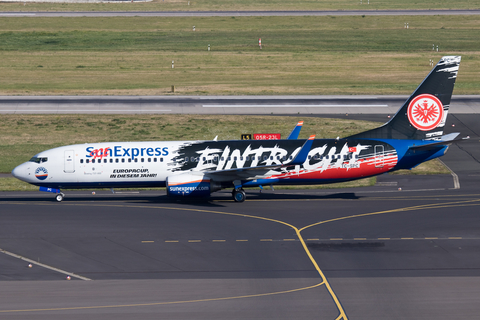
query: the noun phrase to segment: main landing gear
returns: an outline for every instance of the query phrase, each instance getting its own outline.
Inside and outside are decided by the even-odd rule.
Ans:
[[[237,189],[235,189],[232,191],[232,195],[235,202],[244,202],[246,198],[246,196],[245,191],[241,188]]]
[[[65,195],[61,192],[57,194],[56,193],[55,199],[57,202],[61,202],[63,200],[64,196]]]

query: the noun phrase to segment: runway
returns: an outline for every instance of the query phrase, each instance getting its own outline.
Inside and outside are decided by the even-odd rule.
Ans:
[[[167,198],[164,191],[117,192],[97,191],[95,195],[88,191],[68,191],[63,203],[56,203],[50,194],[35,192],[6,192],[0,194],[0,293],[0,313],[3,320],[33,317],[40,319],[82,319],[89,316],[98,319],[159,319],[343,319],[451,319],[459,316],[474,317],[479,313],[480,291],[480,239],[478,207],[480,203],[478,129],[480,115],[452,114],[447,125],[466,135],[476,136],[463,144],[453,146],[442,159],[459,179],[457,187],[453,175],[417,176],[381,175],[374,187],[346,189],[276,190],[248,190],[246,203],[234,203],[228,190],[216,193],[207,201],[180,202]],[[362,119],[368,115],[350,115]]]
[[[294,115],[325,114],[395,114],[409,96],[357,96],[337,95],[335,96],[44,96],[0,96],[0,114],[262,114],[266,115],[277,114]],[[480,110],[480,95],[453,95],[451,104],[450,112],[457,114],[477,114]]]

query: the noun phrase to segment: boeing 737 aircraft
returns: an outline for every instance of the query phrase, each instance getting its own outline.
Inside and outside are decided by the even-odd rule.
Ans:
[[[287,140],[180,141],[118,142],[77,144],[55,148],[37,154],[31,160],[16,167],[12,173],[16,178],[40,187],[40,191],[56,192],[56,201],[62,201],[64,196],[60,189],[89,188],[166,187],[168,196],[191,197],[208,197],[212,192],[231,187],[233,199],[239,203],[245,200],[244,188],[274,185],[292,185],[325,184],[359,179],[401,169],[410,169],[423,162],[442,156],[459,133],[444,135],[443,131],[460,62],[461,56],[445,56],[438,63],[390,121],[378,128],[343,138],[331,139],[315,139],[313,135],[306,141],[297,139],[301,126],[300,122]]]

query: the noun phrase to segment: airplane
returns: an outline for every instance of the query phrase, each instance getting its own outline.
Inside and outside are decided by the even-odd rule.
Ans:
[[[55,199],[60,202],[65,198],[62,189],[91,188],[145,188],[166,187],[168,197],[209,197],[213,192],[231,187],[234,202],[243,202],[246,198],[244,188],[280,185],[302,185],[334,183],[360,179],[402,169],[410,169],[424,162],[444,155],[451,143],[461,140],[456,138],[460,133],[443,134],[451,98],[461,59],[461,56],[443,56],[436,65],[393,117],[380,127],[347,137],[334,139],[317,139],[311,135],[307,140],[297,139],[303,122],[299,122],[287,139],[283,140],[170,141],[118,142],[90,143],[64,146],[40,152],[28,161],[16,167],[12,172],[13,176],[21,180],[40,187],[40,191],[56,193]]]

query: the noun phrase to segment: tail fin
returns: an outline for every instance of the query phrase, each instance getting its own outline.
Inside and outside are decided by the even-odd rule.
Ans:
[[[378,128],[351,136],[349,138],[395,139],[413,139],[417,140],[432,139],[438,138],[443,135],[443,130],[446,120],[453,90],[458,71],[461,58],[460,56],[444,56],[433,69],[390,121]]]

